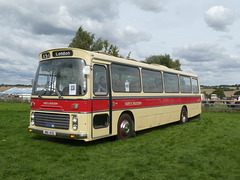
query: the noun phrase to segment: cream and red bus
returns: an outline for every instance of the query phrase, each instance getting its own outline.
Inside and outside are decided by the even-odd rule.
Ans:
[[[146,129],[178,121],[181,123],[187,122],[188,118],[200,115],[201,111],[201,98],[199,81],[197,75],[175,70],[159,65],[152,65],[130,60],[115,57],[100,53],[73,48],[50,49],[39,54],[39,64],[34,80],[31,101],[30,124],[28,128],[29,132],[50,136],[88,141],[111,136],[115,136],[119,139],[126,139],[135,135],[137,131]]]

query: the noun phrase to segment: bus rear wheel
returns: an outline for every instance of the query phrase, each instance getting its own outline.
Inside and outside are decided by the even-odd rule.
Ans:
[[[182,107],[181,114],[180,115],[180,119],[179,123],[182,124],[186,123],[188,120],[188,115],[186,107]]]
[[[130,138],[133,134],[133,122],[131,118],[128,114],[124,114],[122,115],[121,115],[118,121],[118,130],[117,139],[122,140],[120,139],[125,139]]]

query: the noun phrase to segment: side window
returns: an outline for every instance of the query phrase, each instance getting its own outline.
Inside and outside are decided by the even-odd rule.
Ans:
[[[198,83],[197,79],[192,79],[192,83],[193,93],[199,93]]]
[[[146,92],[154,93],[155,92],[163,92],[162,79],[161,72],[146,70],[143,69],[142,72],[143,87],[143,91]]]
[[[102,128],[104,128],[108,126],[109,124],[109,115],[107,114],[98,114],[94,116],[93,121],[93,125],[95,129]]]
[[[94,65],[93,70],[93,93],[96,95],[107,95],[108,92],[107,87],[107,81],[106,70],[105,66],[98,65]]]
[[[180,89],[182,93],[191,93],[192,92],[191,81],[190,77],[186,76],[184,76],[180,75],[179,78],[180,76]]]
[[[176,74],[168,73],[164,73],[163,75],[164,78],[165,92],[170,93],[177,93],[179,92],[178,77]]]
[[[111,66],[112,79],[113,91],[116,92],[141,92],[140,84],[140,80],[139,69],[135,67],[129,67],[121,65],[113,64]]]

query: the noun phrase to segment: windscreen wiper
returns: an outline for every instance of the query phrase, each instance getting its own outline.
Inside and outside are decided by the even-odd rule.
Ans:
[[[55,90],[59,98],[59,99],[63,99],[63,98],[57,88],[55,88]]]
[[[38,97],[38,98],[42,98],[42,97],[39,92]]]
[[[38,98],[42,98],[42,95],[45,94],[46,90],[42,89],[38,94]]]

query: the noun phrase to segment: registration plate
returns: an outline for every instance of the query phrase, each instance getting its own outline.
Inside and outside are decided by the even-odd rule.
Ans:
[[[43,134],[48,135],[56,136],[56,132],[54,131],[43,130]]]

